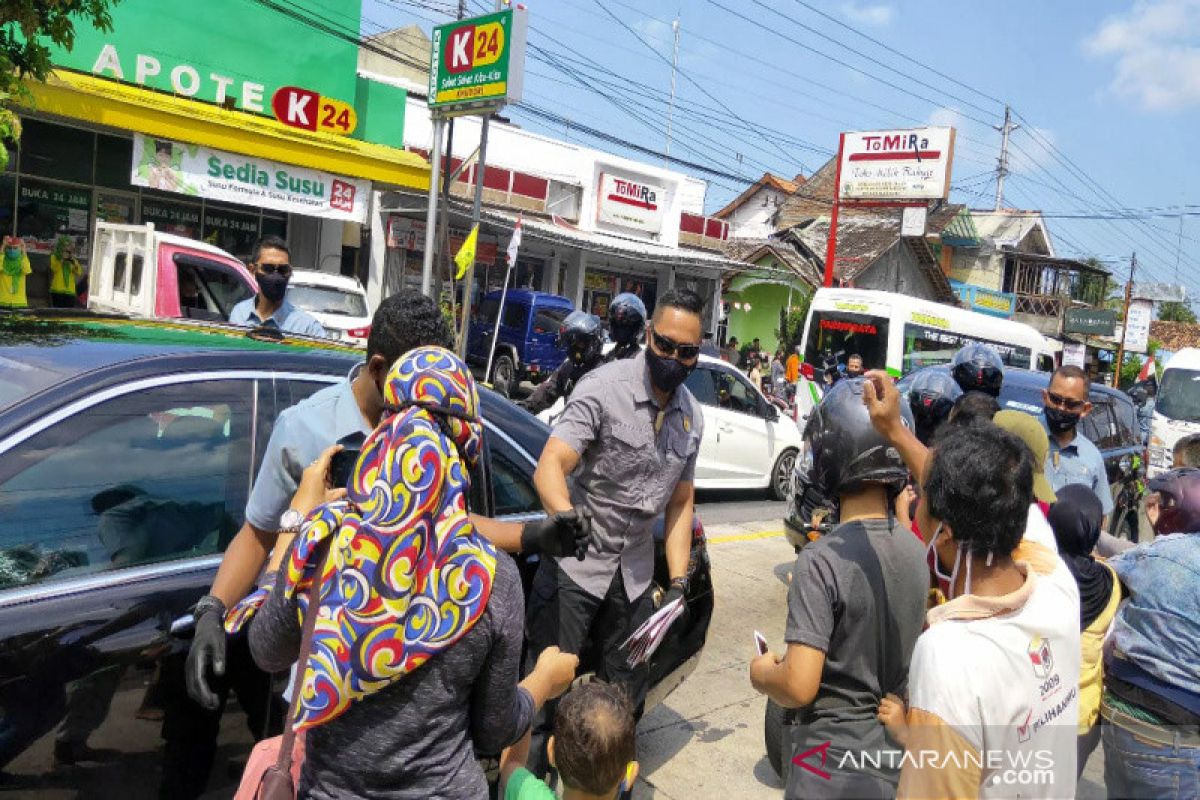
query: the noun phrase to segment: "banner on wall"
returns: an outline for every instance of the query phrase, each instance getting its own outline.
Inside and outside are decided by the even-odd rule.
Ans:
[[[369,182],[255,157],[234,154],[200,145],[186,144],[134,134],[131,184],[159,190],[322,218],[365,223],[370,190]]]

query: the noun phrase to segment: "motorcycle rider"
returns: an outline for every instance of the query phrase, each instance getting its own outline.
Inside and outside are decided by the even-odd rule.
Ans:
[[[552,406],[561,398],[566,399],[580,378],[603,361],[601,354],[603,342],[601,322],[598,317],[580,310],[571,312],[565,319],[558,335],[558,346],[567,350],[567,357],[548,379],[539,384],[530,396],[519,404],[534,415]]]
[[[895,521],[891,505],[909,477],[898,452],[874,429],[863,401],[864,378],[847,378],[837,383],[815,410],[805,430],[798,481],[836,501],[839,523],[829,533],[804,547],[797,556],[789,590],[785,656],[768,653],[752,660],[749,674],[754,688],[785,708],[802,708],[803,726],[784,732],[784,759],[797,755],[816,766],[827,761],[837,765],[846,753],[865,754],[892,749],[875,714],[880,701],[888,694],[904,695],[910,657],[922,627],[928,583],[923,544]],[[865,756],[860,770],[828,770],[833,776],[814,777],[809,770],[792,767],[784,797],[894,797],[898,772]],[[902,405],[901,414],[910,428],[912,420]]]
[[[636,356],[640,350],[640,339],[645,329],[648,316],[646,308],[642,300],[635,294],[627,292],[617,295],[609,305],[609,335],[616,346],[604,358],[604,363]]]
[[[995,397],[999,396],[1003,379],[1004,362],[994,348],[978,342],[973,342],[956,351],[950,363],[951,373],[963,392],[980,391]]]
[[[956,400],[963,395],[963,391],[948,370],[939,366],[924,367],[913,373],[907,394],[907,401],[914,418],[916,435],[923,444],[930,446],[936,432],[947,419]]]

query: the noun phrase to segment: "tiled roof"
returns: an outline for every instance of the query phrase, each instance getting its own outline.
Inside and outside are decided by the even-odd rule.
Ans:
[[[789,242],[778,239],[745,238],[729,240],[724,247],[727,258],[752,264],[764,255],[768,253],[784,264],[802,280],[814,287],[821,285],[822,277],[819,268],[811,259],[807,258]]]
[[[792,181],[767,172],[757,181],[749,186],[725,207],[712,215],[717,218],[724,218],[755,196],[760,189],[769,186],[789,195],[794,194],[805,181],[803,175],[797,175]]]
[[[1155,320],[1150,323],[1150,339],[1160,341],[1164,350],[1175,352],[1186,347],[1200,347],[1200,323],[1171,322]]]

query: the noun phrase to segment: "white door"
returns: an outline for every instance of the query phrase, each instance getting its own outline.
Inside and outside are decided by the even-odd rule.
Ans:
[[[717,435],[717,459],[723,472],[730,481],[739,486],[766,486],[773,466],[776,445],[773,425],[764,416],[765,400],[744,375],[735,370],[717,367],[713,370],[717,393],[717,406],[713,410]]]
[[[719,419],[721,411],[717,406],[716,373],[703,363],[698,365],[688,377],[686,385],[701,405],[704,416],[704,430],[697,462],[695,480],[703,488],[711,488],[712,482],[726,479],[731,476],[723,467],[718,457]]]

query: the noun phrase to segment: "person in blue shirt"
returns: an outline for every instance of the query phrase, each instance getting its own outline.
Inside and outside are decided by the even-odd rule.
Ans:
[[[1104,691],[1102,702],[1105,781],[1110,797],[1200,797],[1200,676],[1195,668],[1200,661],[1200,484],[1200,469],[1186,468],[1164,473],[1150,480],[1145,508],[1156,537],[1109,561],[1129,597],[1118,612],[1105,647]]]
[[[1112,514],[1114,504],[1103,458],[1097,446],[1077,431],[1078,423],[1093,410],[1089,398],[1089,380],[1087,374],[1077,366],[1063,365],[1054,372],[1049,387],[1043,391],[1044,415],[1050,446],[1045,465],[1045,474],[1054,490],[1072,484],[1081,484],[1093,490],[1100,501],[1105,515]]]
[[[315,337],[327,337],[327,333],[321,324],[309,313],[292,305],[285,297],[292,271],[288,246],[282,238],[274,235],[268,235],[258,239],[248,265],[258,284],[260,293],[235,305],[230,314],[230,323],[255,327],[262,326],[276,329],[282,332]]]

